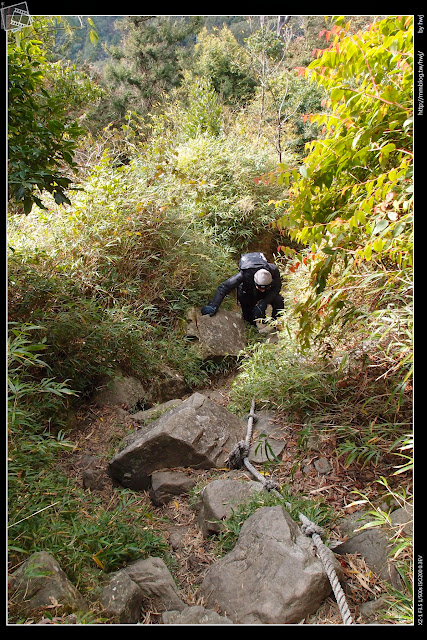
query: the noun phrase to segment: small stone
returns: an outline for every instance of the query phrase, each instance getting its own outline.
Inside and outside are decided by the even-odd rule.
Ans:
[[[85,490],[102,490],[105,484],[106,476],[102,469],[85,469],[82,474],[82,485]]]
[[[332,471],[332,467],[326,458],[322,457],[323,458],[320,458],[314,462],[315,469],[322,475],[324,475]]]
[[[152,474],[151,480],[152,484],[152,488],[149,493],[151,499],[156,506],[160,506],[169,503],[174,497],[187,492],[195,485],[195,480],[188,475],[184,473],[176,471],[157,471]]]

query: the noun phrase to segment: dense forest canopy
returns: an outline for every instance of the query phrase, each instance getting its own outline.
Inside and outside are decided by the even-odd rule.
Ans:
[[[16,525],[10,551],[12,565],[50,544],[76,577],[78,553],[83,563],[78,579],[90,590],[96,548],[67,555],[60,541],[70,535],[70,515],[81,499],[63,477],[55,480],[55,460],[69,447],[70,418],[104,378],[117,370],[149,381],[166,365],[181,373],[191,388],[199,388],[226,365],[203,362],[194,345],[183,338],[182,321],[189,307],[205,305],[220,282],[235,272],[240,253],[260,249],[279,265],[284,283],[286,308],[279,324],[280,342],[272,347],[252,335],[250,345],[240,360],[230,399],[235,412],[246,411],[254,394],[269,406],[335,433],[337,457],[362,470],[368,466],[394,498],[400,478],[407,498],[411,493],[413,124],[413,16],[134,16],[35,16],[30,26],[8,33],[8,165],[9,475],[10,519]],[[119,518],[108,535],[120,541],[120,551],[110,540],[109,571],[133,556],[132,531]],[[73,506],[53,521],[51,536],[42,510],[59,497]],[[364,367],[352,380],[344,376],[350,351],[364,352]],[[408,545],[401,544],[402,574],[407,588],[412,568]],[[104,527],[103,514],[94,506],[93,520]],[[91,527],[86,520],[82,526],[90,538]]]

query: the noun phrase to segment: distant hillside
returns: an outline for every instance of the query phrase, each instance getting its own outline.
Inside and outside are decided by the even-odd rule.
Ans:
[[[123,34],[120,28],[120,24],[127,16],[78,16],[82,19],[82,27],[77,16],[64,16],[56,36],[55,53],[59,59],[64,58],[76,63],[102,63],[108,56],[108,47],[119,45]],[[209,31],[227,26],[241,45],[245,44],[245,39],[260,28],[260,18],[264,18],[269,29],[275,31],[278,16],[210,16],[203,16],[204,24]],[[303,35],[315,47],[319,32],[324,26],[324,19],[323,15],[315,16],[280,16],[287,19],[286,23],[291,39]],[[384,16],[351,16],[355,28],[360,28]],[[98,43],[94,46],[90,40],[89,33],[92,28],[88,22],[87,17],[92,19],[99,37]],[[176,21],[188,19],[192,16],[169,16]],[[71,31],[64,29],[64,23],[71,27]]]
[[[56,36],[55,53],[59,58],[64,58],[76,63],[95,63],[104,61],[108,56],[107,49],[111,46],[118,46],[123,35],[119,25],[127,16],[81,16],[83,27],[77,17],[69,16],[64,16],[62,21],[72,28],[71,32],[64,28],[63,24],[59,25],[58,31]],[[252,33],[260,27],[259,16],[203,16],[206,28],[210,31],[216,29],[220,29],[226,24],[239,43],[243,45],[245,40]],[[90,42],[89,33],[92,27],[88,24],[87,17],[92,19],[99,37],[96,47]],[[294,34],[298,27],[298,16],[291,16],[290,20],[293,24]],[[273,25],[277,20],[277,16],[265,16],[266,20]],[[174,20],[186,20],[191,16],[170,16]]]
[[[123,21],[124,16],[80,16],[82,20],[82,27],[78,20],[72,16],[64,16],[63,21],[66,25],[59,25],[55,40],[55,54],[59,59],[64,58],[72,62],[81,64],[85,62],[94,63],[105,60],[108,56],[107,48],[119,44],[122,37],[122,33],[118,27],[119,23]],[[92,27],[88,22],[87,17],[92,19],[99,39],[96,45],[92,44],[90,40],[89,34]]]

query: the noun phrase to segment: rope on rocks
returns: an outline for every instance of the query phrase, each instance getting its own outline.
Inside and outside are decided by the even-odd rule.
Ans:
[[[321,527],[311,522],[304,514],[300,513],[299,517],[302,523],[302,530],[307,536],[311,535],[313,541],[316,547],[318,555],[322,562],[329,579],[344,624],[349,625],[353,624],[352,617],[347,603],[346,598],[333,565],[331,558],[331,551],[324,544],[321,537],[322,531]]]
[[[299,517],[302,523],[301,528],[304,534],[311,537],[316,547],[318,556],[322,563],[328,576],[344,624],[349,625],[353,624],[353,620],[342,588],[331,559],[331,551],[323,542],[321,536],[324,533],[322,528],[309,520],[304,514],[299,513]],[[250,449],[253,432],[253,424],[256,419],[255,408],[255,397],[252,401],[251,408],[248,418],[248,422],[246,439],[237,443],[230,453],[226,461],[230,469],[238,469],[244,466],[253,476],[257,481],[261,482],[265,490],[274,492],[280,499],[284,498],[280,492],[280,485],[271,479],[266,479],[250,462],[248,458]]]

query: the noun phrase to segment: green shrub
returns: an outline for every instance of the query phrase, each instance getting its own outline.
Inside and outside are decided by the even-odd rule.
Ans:
[[[247,349],[238,374],[231,388],[231,408],[241,413],[249,409],[252,397],[256,398],[256,406],[287,411],[297,410],[303,412],[334,400],[335,396],[334,391],[333,376],[321,363],[302,357],[295,346],[285,340],[279,345],[267,342],[254,344],[251,348]]]
[[[201,78],[194,81],[190,89],[190,93],[189,106],[183,124],[183,131],[191,138],[204,133],[214,136],[219,135],[222,125],[222,110],[217,95],[208,79]]]
[[[213,230],[215,238],[233,248],[237,252],[244,252],[249,244],[254,243],[259,236],[264,234],[269,225],[275,218],[275,213],[269,202],[276,192],[277,187],[265,185],[261,177],[273,167],[271,155],[267,152],[248,145],[244,140],[227,136],[214,138],[201,135],[180,145],[177,149],[176,169],[186,188],[186,198],[182,200],[182,209],[201,226]]]
[[[117,489],[113,500],[107,506],[100,496],[83,492],[70,480],[55,471],[53,463],[46,460],[37,470],[32,469],[30,474],[23,473],[10,483],[9,517],[9,562],[12,567],[33,553],[43,550],[53,555],[69,578],[83,594],[90,597],[92,585],[98,581],[101,572],[109,573],[120,568],[130,561],[151,556],[167,557],[167,545],[163,537],[156,528],[156,522],[144,498],[123,489]]]
[[[10,567],[14,567],[34,552],[44,550],[54,555],[70,579],[84,591],[89,588],[100,569],[106,572],[113,571],[131,560],[152,555],[164,555],[167,549],[166,543],[152,525],[153,516],[141,497],[133,496],[125,490],[116,490],[117,499],[106,507],[101,498],[82,492],[74,482],[58,471],[58,454],[75,446],[65,438],[61,416],[66,417],[68,396],[76,394],[66,384],[46,375],[51,369],[41,357],[43,351],[47,352],[49,347],[44,339],[38,344],[33,336],[40,330],[40,326],[11,323],[8,350],[9,380],[8,432],[8,535]],[[15,615],[12,605],[11,616]]]
[[[53,372],[45,360],[41,360],[41,351],[47,349],[44,338],[41,343],[36,343],[30,337],[31,332],[36,332],[41,327],[27,324],[22,325],[12,322],[10,326],[10,333],[8,343],[8,420],[9,430],[12,435],[19,435],[19,430],[26,430],[36,442],[42,434],[50,429],[52,420],[66,405],[66,398],[77,393],[69,388],[66,381],[57,381],[54,376],[46,377]]]

